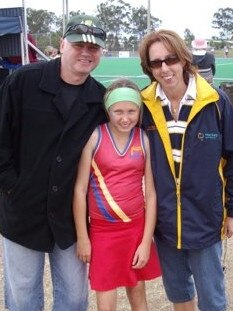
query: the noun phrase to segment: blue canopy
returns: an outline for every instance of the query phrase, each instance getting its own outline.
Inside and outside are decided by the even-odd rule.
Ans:
[[[0,57],[18,56],[22,55],[23,37],[22,35],[24,31],[24,23],[23,25],[24,17],[24,13],[23,8],[19,7],[14,8],[1,8],[0,11]]]
[[[21,21],[21,20],[19,16],[14,17],[4,16],[0,16],[0,36],[6,35],[9,34],[17,34],[23,32]]]

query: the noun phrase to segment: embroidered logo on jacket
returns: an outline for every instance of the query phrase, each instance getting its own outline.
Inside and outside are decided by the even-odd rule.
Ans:
[[[205,133],[199,132],[197,136],[199,140],[200,139],[201,141],[206,140],[216,140],[218,138],[218,134],[216,133]]]

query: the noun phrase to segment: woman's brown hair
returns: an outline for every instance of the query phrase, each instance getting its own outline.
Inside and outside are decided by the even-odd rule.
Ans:
[[[184,65],[184,70],[183,74],[185,83],[188,83],[188,77],[190,73],[196,75],[196,70],[192,63],[192,55],[185,43],[185,42],[175,31],[162,29],[160,30],[151,32],[151,33],[145,36],[141,43],[139,47],[139,53],[141,61],[142,70],[152,81],[156,81],[152,73],[152,69],[150,66],[149,51],[151,46],[156,42],[161,42],[166,46],[167,50],[176,55],[179,59]]]

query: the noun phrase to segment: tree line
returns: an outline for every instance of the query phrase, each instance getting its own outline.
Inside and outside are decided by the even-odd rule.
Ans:
[[[95,16],[101,20],[107,32],[107,50],[112,51],[126,50],[135,51],[138,49],[138,44],[148,31],[147,26],[147,9],[142,5],[139,7],[135,7],[123,0],[107,0],[97,5]],[[27,10],[27,23],[30,31],[35,37],[38,46],[42,51],[48,44],[58,48],[59,46],[59,39],[61,38],[63,30],[63,16],[57,16],[54,12],[50,12],[46,10],[36,10],[29,8]],[[211,38],[210,42],[210,46],[221,48],[225,45],[225,40],[233,40],[233,9],[228,7],[226,8],[221,8],[213,15],[212,28],[218,29],[219,35]],[[151,26],[151,30],[159,28],[162,24],[162,20],[152,15],[150,16]],[[184,32],[184,38],[189,46],[194,38],[194,36],[191,30],[187,28]],[[84,14],[86,13],[79,10],[69,12],[69,16]]]

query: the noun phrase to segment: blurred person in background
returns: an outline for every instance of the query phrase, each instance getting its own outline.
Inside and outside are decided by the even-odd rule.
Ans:
[[[61,56],[59,54],[58,52],[58,49],[53,47],[54,46],[47,46],[44,51],[44,54],[50,58],[51,59],[53,59]]]
[[[224,53],[226,58],[228,58],[229,50],[228,46],[226,44],[224,47]]]
[[[192,41],[192,46],[193,64],[198,70],[199,74],[203,76],[210,84],[213,84],[213,78],[215,74],[216,70],[215,61],[215,55],[207,50],[208,48],[207,41],[203,39],[196,39]]]

